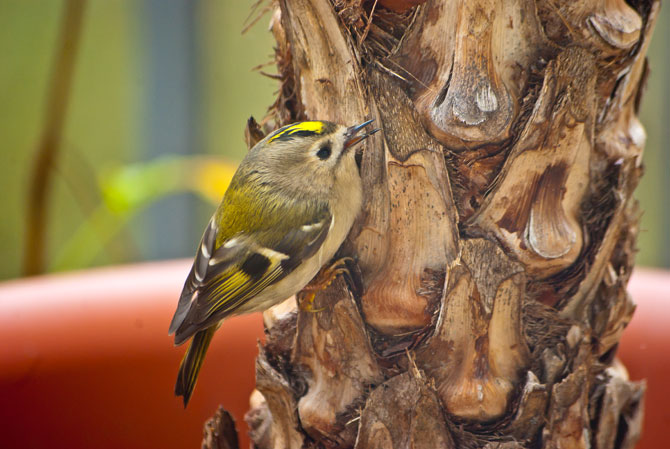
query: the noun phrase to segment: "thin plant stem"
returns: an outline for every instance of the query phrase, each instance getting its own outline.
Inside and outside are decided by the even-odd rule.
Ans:
[[[69,101],[77,52],[80,44],[86,0],[66,0],[48,88],[45,110],[44,125],[34,159],[27,203],[27,210],[23,268],[23,275],[34,275],[44,272],[46,251],[46,233],[48,226],[50,187],[52,183],[52,170],[58,159]]]

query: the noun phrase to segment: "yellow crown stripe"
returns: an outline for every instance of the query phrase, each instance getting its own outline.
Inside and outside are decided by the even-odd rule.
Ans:
[[[312,132],[317,134],[321,134],[323,132],[324,126],[323,122],[317,121],[307,121],[303,122],[297,123],[287,128],[274,136],[272,136],[268,142],[271,142],[279,137],[289,135],[298,132],[303,131]]]

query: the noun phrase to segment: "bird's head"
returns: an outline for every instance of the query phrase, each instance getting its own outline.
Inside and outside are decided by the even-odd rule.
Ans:
[[[358,163],[362,149],[358,144],[380,129],[374,129],[365,133],[363,129],[373,121],[370,120],[354,126],[346,126],[324,121],[310,121],[300,122],[285,126],[271,133],[253,148],[248,156],[247,173],[257,177],[258,181],[272,184],[297,195],[305,194],[328,195],[336,183],[360,178]]]

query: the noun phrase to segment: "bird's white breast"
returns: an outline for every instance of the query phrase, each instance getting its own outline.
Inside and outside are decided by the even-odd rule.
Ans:
[[[354,167],[344,167],[338,174],[329,203],[332,218],[329,231],[322,245],[313,256],[305,260],[283,279],[269,286],[257,295],[254,299],[243,304],[234,312],[238,314],[261,311],[281,302],[299,291],[312,280],[324,264],[328,263],[335,254],[348,234],[354,221],[360,210],[362,203],[362,191],[361,180],[353,157],[341,162],[345,164],[352,164]]]

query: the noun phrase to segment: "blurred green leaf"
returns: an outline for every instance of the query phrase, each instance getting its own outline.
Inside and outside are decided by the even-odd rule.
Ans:
[[[100,186],[105,204],[110,211],[117,215],[132,213],[137,209],[157,200],[166,195],[188,191],[195,193],[215,204],[219,202],[234,173],[235,167],[216,158],[210,157],[166,157],[147,162],[133,164],[119,168],[103,176],[100,182]]]
[[[166,196],[187,192],[195,193],[213,204],[218,204],[229,184],[235,171],[235,166],[215,157],[164,157],[155,160],[127,165],[107,172],[100,177],[99,185],[102,195],[102,203],[89,214],[64,244],[51,265],[50,270],[58,270],[74,267],[82,267],[90,265],[97,255],[117,234],[123,230],[131,218],[145,207]]]
[[[159,160],[135,164],[119,168],[103,176],[100,181],[100,185],[104,202],[109,210],[117,215],[125,215],[167,194],[177,191],[181,174],[180,161],[176,158],[165,158]]]

